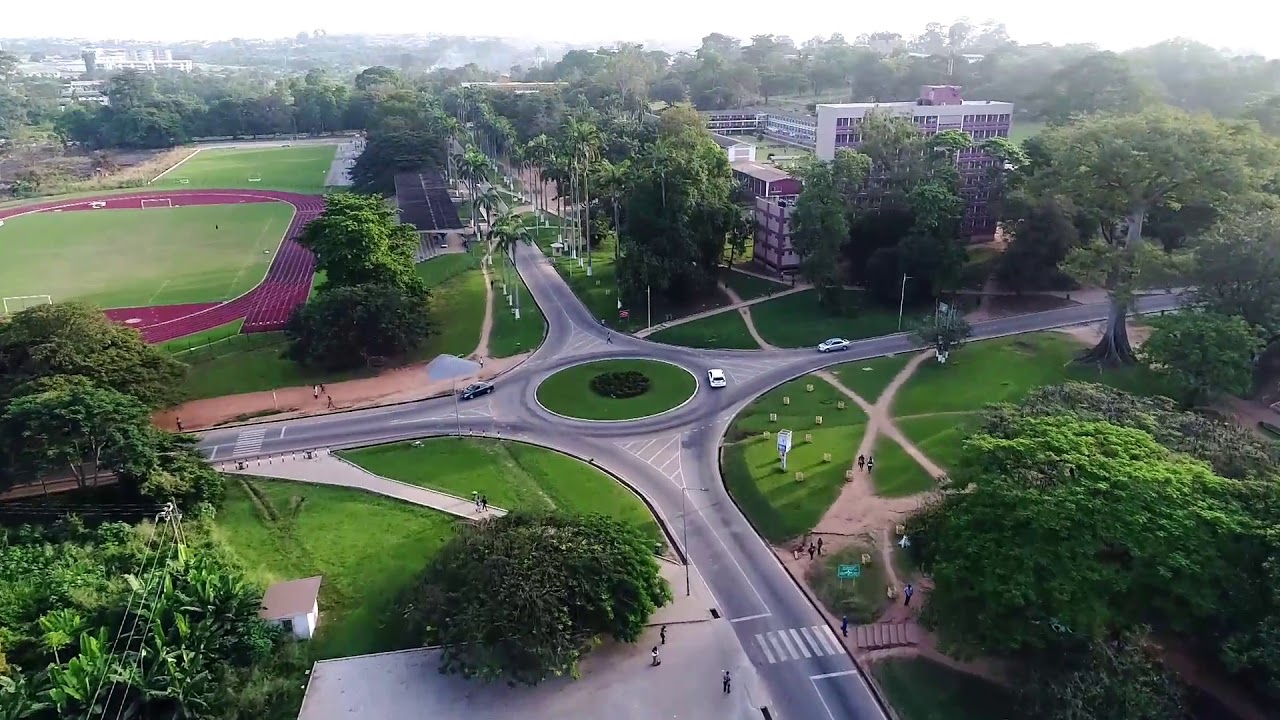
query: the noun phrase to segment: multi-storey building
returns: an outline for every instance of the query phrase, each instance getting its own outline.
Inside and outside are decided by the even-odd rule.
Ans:
[[[817,118],[811,117],[742,111],[718,111],[706,114],[708,129],[714,133],[737,134],[760,134],[771,139],[812,150],[816,146]]]
[[[109,71],[132,70],[151,72],[159,70],[175,70],[183,72],[191,72],[193,64],[191,60],[174,60],[171,49],[163,48],[124,49],[118,48],[100,48],[94,47],[85,49],[82,54],[86,68],[90,72],[97,70]]]
[[[996,220],[989,211],[990,189],[990,168],[996,162],[977,145],[986,139],[1009,136],[1012,120],[1013,104],[1008,102],[963,100],[959,86],[923,86],[917,101],[907,102],[821,104],[817,105],[816,154],[822,160],[832,160],[838,148],[858,148],[862,142],[861,125],[868,113],[883,113],[910,119],[922,133],[929,135],[948,130],[961,130],[973,138],[975,146],[958,154],[957,162],[962,181],[961,194],[967,203],[963,232],[974,239],[985,239],[995,236]]]
[[[790,270],[798,266],[799,260],[791,245],[789,222],[791,208],[802,189],[802,182],[780,169],[752,162],[739,162],[732,165],[734,176],[753,197],[750,209],[755,227],[753,250],[753,258],[776,271]]]
[[[720,134],[712,133],[712,138],[719,146],[725,150],[728,160],[731,164],[739,162],[754,162],[756,158],[756,147],[752,144],[748,143]]]

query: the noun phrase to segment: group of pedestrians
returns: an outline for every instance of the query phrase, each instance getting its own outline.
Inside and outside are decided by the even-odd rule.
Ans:
[[[476,494],[474,497],[474,502],[477,514],[487,511],[488,507],[487,496],[482,494]]]
[[[860,471],[864,469],[868,472],[872,471],[874,464],[874,460],[873,456],[860,454],[857,459],[857,463]]]
[[[731,675],[729,669],[724,669],[722,676],[722,692],[728,695],[731,691]],[[661,660],[659,646],[654,646],[651,650],[651,667],[656,667],[661,665]],[[660,645],[665,645],[667,632],[665,625],[660,628]]]
[[[823,553],[824,540],[820,537],[816,539],[816,542],[810,541],[807,535],[793,550],[793,559],[799,560],[802,553],[808,552],[810,560]]]

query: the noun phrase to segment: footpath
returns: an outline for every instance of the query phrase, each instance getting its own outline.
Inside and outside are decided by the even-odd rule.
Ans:
[[[218,469],[223,472],[274,478],[314,484],[358,489],[447,513],[459,517],[472,520],[496,518],[507,514],[506,510],[490,506],[484,511],[477,510],[474,500],[460,497],[379,476],[327,451],[318,450],[307,453],[300,453],[291,457],[256,460],[243,463],[227,462],[219,465]]]

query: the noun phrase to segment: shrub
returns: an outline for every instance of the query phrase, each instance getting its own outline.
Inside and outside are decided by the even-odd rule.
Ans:
[[[600,374],[591,379],[591,389],[599,395],[616,399],[630,398],[644,394],[650,388],[650,379],[643,373],[636,371],[615,371]]]

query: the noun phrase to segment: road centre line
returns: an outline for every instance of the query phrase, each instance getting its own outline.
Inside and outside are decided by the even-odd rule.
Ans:
[[[753,615],[736,618],[730,620],[731,623],[736,623],[771,617],[771,613],[762,613]]]

